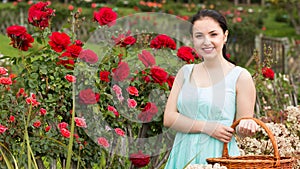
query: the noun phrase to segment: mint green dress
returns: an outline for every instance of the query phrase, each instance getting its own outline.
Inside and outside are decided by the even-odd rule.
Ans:
[[[235,117],[236,109],[236,82],[240,74],[245,69],[236,65],[223,79],[223,80],[209,87],[197,87],[190,77],[194,64],[188,64],[183,67],[184,78],[182,87],[178,97],[177,106],[178,112],[193,119],[204,120],[202,121],[218,122],[227,126],[231,126]],[[165,169],[182,169],[190,160],[195,159],[189,164],[207,164],[206,159],[213,157],[222,157],[223,144],[224,143],[208,135],[201,133],[187,133],[177,132],[175,138],[172,149],[167,162]],[[240,153],[234,136],[228,144],[229,156],[239,156]]]

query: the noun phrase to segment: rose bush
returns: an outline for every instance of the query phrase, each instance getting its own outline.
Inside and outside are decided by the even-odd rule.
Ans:
[[[162,117],[163,109],[168,93],[172,87],[174,76],[181,64],[199,62],[200,58],[191,50],[186,50],[177,54],[175,49],[180,49],[180,42],[165,34],[149,32],[126,30],[114,26],[118,24],[116,12],[106,7],[94,12],[95,30],[100,32],[106,38],[103,46],[88,41],[84,43],[76,38],[75,30],[81,18],[79,12],[71,12],[70,19],[72,25],[69,31],[62,31],[52,32],[50,28],[52,19],[55,19],[55,10],[46,2],[38,2],[30,7],[28,13],[28,23],[36,27],[36,33],[29,33],[24,26],[16,25],[7,28],[7,34],[11,41],[11,46],[20,50],[20,56],[8,58],[17,71],[14,75],[4,67],[0,68],[1,106],[0,136],[1,146],[5,148],[8,154],[13,154],[18,166],[46,168],[43,161],[60,159],[62,165],[74,166],[90,168],[94,166],[114,168],[118,167],[127,168],[131,166],[140,167],[149,166],[149,168],[163,165],[163,156],[168,155],[168,149],[152,149],[164,141],[166,146],[169,138],[163,137]]]

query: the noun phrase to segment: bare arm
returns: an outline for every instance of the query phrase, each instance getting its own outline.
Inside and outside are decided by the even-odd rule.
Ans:
[[[237,102],[237,110],[236,119],[239,119],[245,117],[253,117],[254,113],[254,109],[256,97],[256,91],[254,83],[250,73],[247,71],[242,71],[237,82],[236,90],[237,90],[236,100]],[[242,120],[239,125],[238,128],[238,133],[239,133],[243,136],[245,136],[254,134],[257,128],[257,124],[252,120]]]

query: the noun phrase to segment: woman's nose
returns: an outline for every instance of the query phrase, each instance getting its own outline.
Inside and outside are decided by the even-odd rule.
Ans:
[[[205,37],[204,40],[204,44],[210,44],[211,42],[209,37]]]

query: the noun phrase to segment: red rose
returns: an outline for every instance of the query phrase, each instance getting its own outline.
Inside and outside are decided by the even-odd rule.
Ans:
[[[47,126],[46,128],[45,126],[45,132],[48,132],[51,128],[51,126]]]
[[[133,165],[136,167],[140,168],[148,165],[150,161],[150,156],[142,153],[142,151],[139,151],[139,152],[135,154],[131,154],[129,158]]]
[[[130,30],[127,34],[126,32],[126,35],[122,34],[120,34],[117,38],[113,36],[112,39],[114,40],[115,44],[116,45],[120,45],[120,47],[124,47],[133,45],[134,43],[135,45],[136,39],[132,36],[127,36],[130,34]]]
[[[62,122],[58,124],[58,128],[60,129],[69,127],[68,126],[68,123],[64,122]]]
[[[10,45],[11,45],[15,48],[22,49],[20,50],[27,51],[29,47],[32,47],[32,45],[31,43],[35,42],[34,41],[33,37],[29,34],[27,32],[26,28],[22,26],[16,25],[15,25],[7,28],[7,35],[10,37],[11,41]]]
[[[82,41],[80,40],[75,40],[75,45],[83,47],[82,46],[84,45]]]
[[[197,55],[194,49],[190,47],[186,46],[183,46],[179,48],[177,54],[178,57],[184,61],[187,61],[185,62],[190,63],[192,61],[193,63],[194,59],[198,56]]]
[[[63,57],[74,58],[74,59],[78,58],[78,57],[82,50],[82,47],[80,46],[78,46],[74,44],[72,45],[71,45],[66,48],[66,52],[65,52],[59,57]]]
[[[90,88],[83,90],[80,91],[79,96],[81,102],[85,104],[95,104],[99,101],[100,95],[98,93],[94,93],[92,89]]]
[[[110,73],[109,71],[102,71],[99,73],[100,79],[101,80],[106,82],[110,82],[110,81],[109,77]]]
[[[151,76],[154,81],[155,82],[160,84],[161,85],[165,82],[167,81],[168,75],[168,74],[164,69],[157,66],[155,66],[151,68],[150,73]]]
[[[9,122],[14,122],[15,120],[15,118],[12,114],[9,118]]]
[[[133,86],[130,86],[126,89],[127,91],[130,95],[139,96],[138,91],[138,89],[137,88]]]
[[[7,34],[10,38],[19,37],[27,33],[27,31],[25,27],[17,25],[12,25],[14,26],[9,26],[6,30]]]
[[[70,131],[69,130],[65,128],[61,128],[60,131],[62,136],[66,138],[69,138],[70,136]]]
[[[94,12],[94,20],[98,22],[100,26],[106,25],[110,26],[109,27],[114,25],[116,21],[117,17],[117,13],[112,10],[112,9],[108,7],[104,7],[99,9],[99,12]]]
[[[48,5],[50,5],[46,2],[39,2],[34,5],[31,6],[28,11],[28,22],[33,25],[40,28],[40,29],[44,29],[44,28],[49,26],[49,20],[53,15],[54,17],[54,10],[50,8],[47,8]]]
[[[140,54],[138,54],[139,61],[140,59],[145,66],[146,67],[150,67],[156,64],[155,58],[154,57],[150,52],[146,50],[142,50],[142,53]]]
[[[72,75],[67,74],[65,77],[66,80],[72,83],[76,82],[76,77]]]
[[[78,57],[84,61],[88,63],[93,64],[98,62],[98,58],[97,54],[92,51],[93,50],[88,49],[86,50],[81,51],[81,52]]]
[[[113,74],[113,79],[116,81],[122,81],[126,79],[129,75],[130,71],[130,69],[127,63],[125,62],[120,62],[117,68],[116,68],[112,70]]]
[[[269,78],[271,80],[275,79],[274,78],[274,72],[271,68],[265,67],[263,68],[262,69],[262,73],[265,78]]]
[[[151,40],[150,45],[151,48],[159,49],[162,48],[169,48],[175,50],[176,48],[176,44],[174,40],[168,36],[163,34],[156,36],[155,38]]]
[[[44,116],[45,114],[46,116],[47,110],[43,108],[42,108],[40,110],[40,115]]]
[[[167,80],[167,82],[170,90],[172,88],[175,78],[175,76],[172,76],[170,75]]]
[[[155,114],[156,116],[156,114],[158,111],[156,104],[151,102],[148,102],[144,108],[143,108],[142,112],[138,115],[138,119],[144,122],[150,122],[152,119]]]
[[[12,85],[12,79],[8,77],[0,77],[0,84],[7,85]]]
[[[50,37],[49,35],[50,41],[48,42],[52,49],[57,52],[61,52],[65,49],[66,49],[69,44],[71,43],[70,38],[67,34],[63,33],[55,32],[54,31]]]
[[[59,60],[57,63],[57,65],[62,65],[66,68],[69,69],[73,69],[74,68],[74,64],[75,64],[73,59],[70,59],[66,60]]]
[[[34,122],[33,125],[35,128],[39,128],[41,126],[41,122],[38,120]]]

